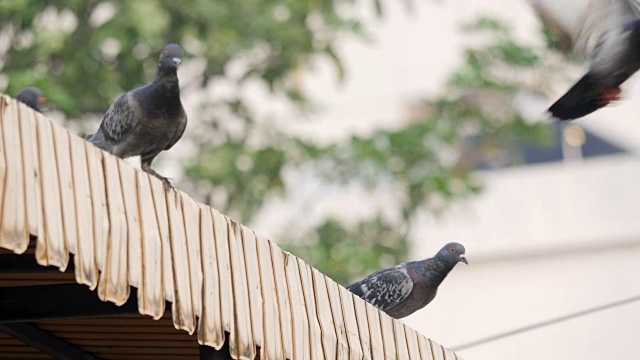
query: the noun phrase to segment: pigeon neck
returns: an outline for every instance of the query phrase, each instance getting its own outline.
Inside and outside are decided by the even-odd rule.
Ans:
[[[443,260],[436,257],[431,260],[434,260],[430,262],[425,261],[420,268],[420,271],[432,278],[432,280],[439,284],[447,275],[451,271],[455,265]]]
[[[159,91],[159,93],[163,94],[169,98],[179,96],[179,83],[177,75],[177,69],[174,67],[165,67],[160,65],[157,70],[156,77],[154,81]]]
[[[177,68],[172,66],[165,66],[161,64],[159,64],[157,68],[156,75],[156,79],[163,78],[161,77],[171,76],[177,78]]]

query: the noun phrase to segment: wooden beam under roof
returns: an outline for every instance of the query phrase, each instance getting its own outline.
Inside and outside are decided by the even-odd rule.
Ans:
[[[230,354],[228,342],[229,337],[228,336],[229,334],[227,332],[227,339],[221,349],[217,350],[210,346],[200,345],[199,349],[200,355],[200,360],[231,360],[232,358]]]
[[[119,315],[138,314],[138,308],[136,290],[132,288],[132,293],[126,303],[121,306],[117,306],[110,302],[103,302],[86,286],[74,284],[63,284],[61,285],[47,285],[0,288],[0,309],[4,309],[0,314],[0,324],[26,322],[49,319],[92,317]]]
[[[54,336],[48,332],[40,329],[28,323],[16,323],[12,324],[0,324],[0,332],[4,332],[45,354],[50,356],[55,359],[62,360],[97,360],[97,358],[90,354],[85,352]]]
[[[0,254],[0,273],[60,273],[59,268],[48,266],[43,266],[37,263],[35,257],[31,255],[4,254]],[[73,262],[70,262],[64,273],[75,273],[75,268]]]

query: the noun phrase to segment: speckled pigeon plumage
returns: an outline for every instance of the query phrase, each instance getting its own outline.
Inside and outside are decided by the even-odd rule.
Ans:
[[[160,56],[155,80],[146,86],[127,92],[115,101],[107,111],[97,132],[88,140],[98,147],[122,158],[141,156],[141,167],[144,171],[161,179],[167,188],[171,188],[169,180],[155,172],[150,166],[155,157],[163,150],[169,150],[182,136],[187,126],[187,117],[181,102],[177,71],[183,55],[183,50],[179,45],[172,44],[165,46]]]
[[[573,39],[575,44],[574,53],[588,57],[590,61],[589,71],[548,109],[552,116],[560,120],[571,120],[585,116],[620,99],[621,90],[620,86],[640,69],[640,3],[636,0],[589,0],[583,15],[578,11],[570,13],[581,19],[578,29],[574,33]]]
[[[41,112],[40,104],[47,100],[45,99],[44,93],[41,89],[34,87],[27,87],[19,92],[17,96],[16,95],[16,100],[20,101],[36,111]]]
[[[391,268],[381,270],[374,273],[362,280],[349,285],[347,289],[392,317],[398,319],[405,317],[426,306],[435,298],[438,287],[457,263],[462,262],[468,264],[465,254],[465,247],[458,243],[448,243],[433,258],[401,264]]]

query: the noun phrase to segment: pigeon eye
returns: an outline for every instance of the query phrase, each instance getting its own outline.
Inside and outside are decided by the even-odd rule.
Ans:
[[[450,248],[450,252],[453,253],[455,252],[455,250],[452,246],[452,248]]]
[[[169,51],[165,51],[164,54],[165,56],[169,56]]]

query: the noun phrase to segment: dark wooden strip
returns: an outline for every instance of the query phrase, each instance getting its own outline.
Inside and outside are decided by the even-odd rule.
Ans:
[[[38,327],[48,331],[56,332],[59,331],[79,331],[90,332],[111,333],[117,332],[122,333],[141,333],[139,332],[153,333],[176,334],[177,331],[173,326],[169,327],[165,326],[149,327],[140,327],[128,326],[124,327],[115,325],[107,325],[99,327],[89,326],[86,325],[82,326],[70,324],[48,324],[36,323]]]
[[[2,352],[1,354],[0,352],[0,359],[9,359],[13,360],[24,359],[47,360],[51,360],[53,358],[52,357],[39,353],[6,353]]]
[[[113,331],[115,332],[103,332],[98,330],[90,332],[86,331],[52,331],[53,334],[59,337],[67,339],[73,342],[80,340],[100,339],[109,340],[148,340],[197,342],[197,337],[194,335],[188,335],[188,332],[175,330],[175,332],[167,333],[150,333],[144,332],[136,333],[134,332],[128,333]]]
[[[38,350],[35,349],[25,344],[21,344],[21,345],[0,346],[0,353],[4,354],[6,353],[15,352],[34,353],[38,353]]]
[[[113,303],[101,301],[96,294],[85,286],[76,284],[66,284],[64,285],[49,285],[7,288],[0,290],[0,306],[3,310],[0,314],[0,324],[6,323],[29,322],[45,319],[90,317],[114,315],[126,313],[137,314],[138,310],[135,289],[132,289],[131,295],[127,302],[121,306],[117,306]]]
[[[50,267],[39,265],[36,261],[34,254],[28,254],[24,253],[19,255],[8,251],[0,252],[0,273],[35,273],[45,275],[43,274],[65,274],[73,276],[74,272],[74,265],[71,260],[64,273],[61,272],[57,267],[49,266]],[[35,247],[31,249],[35,250]]]
[[[63,360],[97,360],[94,356],[79,349],[56,337],[47,332],[37,328],[35,326],[25,323],[18,324],[6,324],[0,325],[0,330],[20,340],[35,349],[56,359]]]
[[[153,355],[190,355],[195,356],[199,355],[198,347],[188,348],[165,348],[127,347],[105,346],[83,346],[81,348],[88,352],[98,354],[113,354],[126,355],[135,356],[144,354]]]
[[[96,326],[112,325],[123,326],[156,326],[160,325],[173,327],[173,323],[171,319],[164,319],[154,320],[150,317],[140,315],[134,318],[110,317],[101,317],[81,318],[60,320],[41,322],[51,324],[55,323],[66,324]]]
[[[212,347],[201,345],[199,346],[200,354],[200,360],[230,360],[232,359],[229,348],[228,344],[228,340],[227,340],[221,349],[217,350]],[[226,339],[230,339],[229,338],[228,333],[226,337]]]
[[[80,347],[91,347],[100,346],[117,348],[120,347],[137,348],[135,347],[144,348],[152,347],[157,348],[190,348],[197,349],[198,345],[197,340],[190,339],[186,339],[186,341],[153,340],[146,340],[142,341],[138,340],[110,340],[88,339],[78,339],[66,338],[69,342]]]
[[[12,288],[34,286],[38,286],[61,285],[73,284],[77,283],[73,280],[42,280],[36,279],[34,280],[0,280],[0,291],[9,291],[5,289]]]
[[[198,358],[192,354],[178,355],[169,355],[165,354],[161,356],[156,355],[144,354],[135,354],[135,360],[193,360]],[[118,354],[102,353],[95,354],[102,360],[122,360],[124,357]]]

